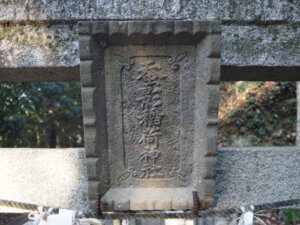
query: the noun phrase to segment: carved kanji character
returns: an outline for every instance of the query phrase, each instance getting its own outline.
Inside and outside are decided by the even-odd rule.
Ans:
[[[158,171],[161,170],[162,167],[158,165],[156,165],[144,164],[142,169],[141,170],[141,178],[158,177],[163,177],[163,174]]]
[[[137,101],[140,102],[141,102],[140,108],[141,107],[143,109],[148,109],[152,106],[151,101],[151,97],[152,99],[151,95],[147,95],[137,98]]]
[[[159,112],[154,108],[151,110],[145,109],[144,111],[140,112],[140,114],[136,117],[140,120],[139,123],[140,125],[144,125],[144,127],[160,126],[162,121],[162,119],[164,115],[163,113]]]
[[[140,161],[144,161],[142,162],[147,163],[152,162],[150,163],[154,164],[156,163],[156,159],[159,158],[160,154],[161,154],[160,151],[143,151],[140,155]]]
[[[146,148],[151,149],[157,149],[158,147],[158,136],[161,136],[160,128],[158,127],[153,127],[148,131],[144,131],[142,135],[142,136],[138,142],[140,144],[144,145]]]
[[[148,124],[150,127],[155,126],[160,126],[162,121],[162,119],[164,115],[164,113],[160,112],[155,111],[157,110],[151,110],[148,114],[147,120]]]
[[[151,94],[153,89],[152,86],[149,86],[145,87],[141,87],[138,89],[143,91],[141,92],[145,95],[150,95]]]

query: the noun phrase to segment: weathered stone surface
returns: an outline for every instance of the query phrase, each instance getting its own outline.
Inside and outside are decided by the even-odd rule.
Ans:
[[[264,203],[270,203],[278,201],[282,201],[296,199],[300,199],[300,194],[299,190],[300,186],[300,163],[299,159],[300,149],[299,147],[244,147],[242,148],[226,148],[218,150],[217,174],[216,179],[217,207],[227,207],[245,205]]]
[[[62,20],[70,21],[81,19],[81,20],[104,19],[174,19],[197,20],[230,20],[247,21],[251,20],[260,21],[272,20],[295,21],[300,21],[299,1],[295,0],[249,0],[245,1],[233,0],[209,0],[185,0],[181,1],[177,0],[149,0],[145,1],[129,0],[124,1],[120,0],[113,1],[107,0],[50,0],[38,1],[30,0],[26,1],[18,0],[13,1],[7,0],[0,0],[0,20],[55,20],[53,21]]]
[[[300,154],[300,147],[242,147],[238,148],[223,148],[218,150],[217,154],[216,177],[216,196],[213,209],[239,207],[245,205],[268,203],[273,203],[281,201],[287,201],[295,199],[300,199],[300,180],[299,176],[300,172],[300,164],[299,160]],[[118,190],[113,190],[116,195],[115,207],[123,207],[124,197],[119,194]],[[183,196],[183,199],[192,198],[192,193],[180,192],[179,197]],[[156,194],[153,190],[145,188],[143,193],[148,193],[149,197]],[[133,192],[129,189],[125,189],[125,193],[132,196],[140,194]],[[160,202],[166,201],[170,197],[166,191],[166,197],[161,197]],[[143,201],[141,204],[145,204]]]
[[[79,24],[82,81],[83,79],[84,121],[88,143],[96,143],[88,150],[89,179],[93,186],[89,191],[94,192],[98,189],[103,197],[102,204],[104,210],[153,210],[192,209],[192,199],[188,197],[193,190],[197,190],[202,197],[202,205],[210,205],[214,195],[214,188],[218,99],[218,89],[220,70],[220,25],[215,22],[166,21],[162,23],[153,21],[122,22],[83,22]],[[97,142],[97,136],[100,132],[105,133],[106,145]],[[101,125],[96,121],[106,121],[106,126]],[[90,82],[94,78],[95,82]]]
[[[256,80],[260,81],[277,80],[293,80],[297,81],[300,79],[299,75],[300,71],[300,28],[299,24],[289,25],[270,25],[266,26],[260,25],[243,25],[223,25],[221,59],[222,61],[221,80]]]
[[[29,149],[21,148],[19,149],[0,149],[0,199],[31,203],[34,204],[82,210],[86,210],[88,205],[87,200],[87,179],[86,162],[84,149]],[[12,209],[0,207],[0,211],[12,211]]]
[[[181,1],[177,0],[155,0],[143,1],[129,0],[125,1],[121,0],[112,1],[102,0],[63,0],[25,1],[17,0],[13,1],[1,0],[0,5],[0,49],[0,68],[20,68],[29,67],[36,68],[34,73],[19,74],[18,70],[0,70],[0,81],[53,81],[61,79],[66,81],[78,79],[78,72],[70,72],[67,77],[65,72],[60,73],[52,68],[74,67],[79,65],[78,39],[76,23],[80,20],[102,19],[134,20],[159,19],[165,21],[170,19],[193,20],[217,20],[224,21],[222,40],[222,67],[221,80],[263,80],[272,78],[278,80],[298,80],[299,68],[299,34],[300,8],[297,0],[257,0],[253,1],[225,0],[220,1],[214,0],[210,1],[204,0]],[[95,32],[101,28],[101,24],[91,28]],[[135,26],[133,26],[130,32],[134,32]],[[283,70],[278,67],[290,67]],[[263,77],[267,72],[268,78]]]
[[[300,66],[300,27],[298,23],[294,25],[276,25],[260,26],[254,25],[250,26],[232,25],[224,25],[222,31],[222,65],[233,66],[275,66],[281,65],[286,66]]]
[[[232,207],[251,204],[270,203],[281,201],[286,201],[296,199],[300,199],[300,195],[299,191],[300,185],[299,175],[300,165],[299,159],[300,155],[300,147],[244,147],[242,148],[227,148],[219,149],[217,153],[218,158],[216,168],[216,195],[215,208]],[[66,149],[62,150],[52,149],[1,149],[0,152],[0,171],[2,179],[0,181],[0,198],[5,198],[9,195],[14,200],[26,201],[39,204],[43,201],[51,205],[56,205],[66,207],[85,209],[86,205],[86,194],[87,182],[80,168],[84,166],[84,155],[82,150]],[[115,203],[116,207],[124,205],[124,194],[122,198],[118,198]],[[180,192],[179,195],[186,199],[191,198],[191,193]],[[165,197],[160,198],[161,206],[168,200],[169,195],[167,192]],[[155,195],[151,188],[145,188],[143,193],[148,192]],[[47,175],[53,178],[46,183],[44,181]],[[128,189],[125,193],[134,195],[139,193],[134,193]],[[11,209],[0,208],[0,211],[4,211],[9,212]],[[97,186],[97,182],[93,182],[90,188]],[[74,186],[66,183],[71,180]],[[95,194],[94,190],[90,190],[91,195]],[[62,170],[69,174],[70,176],[65,175]],[[61,165],[60,170],[57,170],[58,165]],[[94,201],[91,206],[94,207]]]
[[[79,64],[78,42],[77,25],[67,24],[54,25],[52,26],[45,24],[25,25],[17,24],[15,25],[0,25],[0,63],[1,67],[73,67]]]
[[[64,81],[79,80],[79,44],[77,30],[77,25],[52,25],[48,27],[45,25],[32,25],[20,25],[2,26],[3,33],[0,33],[0,81],[51,81],[60,80]],[[300,45],[299,41],[300,29],[297,24],[291,25],[234,25],[222,25],[221,57],[221,80],[299,80],[300,56]],[[86,32],[101,33],[101,29],[108,29],[100,25],[102,23],[97,23]],[[87,76],[92,72],[88,70],[83,78],[84,85],[89,85],[95,79]],[[161,32],[159,29],[168,29],[162,27],[154,32]],[[26,68],[21,70],[17,70],[12,68]],[[111,24],[118,24],[117,21]],[[150,32],[145,30],[141,32]],[[91,63],[87,61],[86,64]]]

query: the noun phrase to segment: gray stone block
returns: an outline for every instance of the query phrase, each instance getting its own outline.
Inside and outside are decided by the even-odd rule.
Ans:
[[[280,201],[286,201],[294,199],[300,199],[300,194],[299,190],[300,186],[300,163],[299,159],[300,149],[299,147],[245,147],[241,148],[228,148],[220,149],[217,156],[216,197],[216,206],[217,208],[266,203],[272,203]]]
[[[288,26],[284,25],[271,25],[267,26],[259,25],[248,25],[244,26],[236,25],[228,25],[223,27],[222,42],[222,64],[230,66],[253,66],[257,65],[272,66],[280,65],[291,66],[299,66],[300,62],[300,52],[299,48],[300,44],[300,39],[298,38],[300,34],[300,26],[297,24],[293,24]],[[293,47],[298,46],[297,49]]]
[[[45,74],[44,79],[53,74],[53,68],[57,67],[61,67],[63,75],[64,73],[64,67],[71,68],[79,65],[78,29],[77,24],[58,24],[54,25],[40,24],[12,24],[10,25],[0,25],[0,52],[1,50],[0,63],[1,67],[6,67],[11,68],[21,67],[25,68],[29,67],[38,69],[48,68],[49,72]],[[30,77],[37,77],[32,70],[32,74],[27,77],[28,81]],[[75,76],[80,72],[72,74],[78,80],[79,76]],[[64,79],[64,75],[60,78]],[[25,74],[23,79],[26,79]]]
[[[206,191],[209,192],[215,189],[216,192],[213,206],[211,208],[216,210],[243,206],[248,205],[255,205],[269,203],[271,204],[282,201],[292,201],[296,199],[300,199],[300,194],[299,190],[300,186],[300,164],[299,160],[300,152],[300,147],[238,147],[234,148],[220,148],[217,153],[216,178],[216,182],[209,184],[209,179],[204,182],[208,182]],[[150,197],[156,194],[155,190],[146,188],[140,192],[133,192],[132,189],[126,189],[124,190],[127,195],[135,195],[140,196],[144,194]],[[178,198],[182,197],[182,200],[191,200],[192,196],[191,192],[184,192],[182,189],[178,194]],[[123,201],[123,197],[120,193],[120,190],[111,189],[109,193],[116,196],[116,199]],[[188,205],[188,202],[180,204],[179,200],[171,204],[175,204],[174,208],[183,208],[181,204]],[[167,189],[165,195],[161,200],[163,201],[171,197]]]
[[[205,180],[207,189],[204,191],[209,192],[215,189],[216,193],[213,206],[214,209],[238,207],[251,204],[274,203],[281,201],[287,201],[300,198],[299,163],[300,147],[245,147],[241,148],[224,148],[217,150],[216,183]],[[87,210],[87,182],[84,153],[83,149],[0,149],[0,199],[6,199],[36,204],[83,210]],[[145,188],[139,189],[127,188],[113,189],[107,192],[115,198],[114,207],[121,209],[128,208],[128,200],[127,196],[136,197],[132,207],[137,210],[141,207],[151,209],[155,208],[160,209],[168,207],[177,209],[188,208],[192,198],[191,190],[183,188],[163,189],[164,193],[161,197],[155,188]],[[98,181],[89,181],[89,198],[93,199],[102,184]],[[104,197],[102,201],[104,210],[111,207]],[[0,212],[17,212],[19,211],[1,207]],[[90,200],[90,208],[95,210],[96,200]],[[177,201],[169,201],[173,198],[171,193],[177,193]],[[154,200],[156,195],[160,197],[152,204],[148,203]],[[142,196],[147,196],[147,202]]]
[[[19,149],[0,149],[0,199],[29,203],[40,205],[67,208],[79,210],[87,210],[88,203],[87,202],[87,179],[86,162],[84,149],[30,149],[23,148]],[[0,211],[15,211],[13,209],[0,207]]]
[[[87,145],[89,179],[100,192],[105,210],[154,210],[191,209],[192,205],[190,195],[193,190],[197,190],[202,197],[202,205],[209,205],[213,198],[215,170],[215,159],[216,145],[208,147],[208,143],[216,143],[217,117],[218,105],[219,55],[220,28],[218,23],[212,22],[165,21],[161,23],[156,21],[110,21],[108,22],[84,22],[80,26],[85,25],[89,28],[83,28],[82,39],[90,41],[80,43],[80,52],[83,52],[82,61],[82,79],[86,78],[86,71],[92,71],[92,75],[97,82],[90,83],[90,87],[83,86],[83,105],[85,130],[90,130],[88,141],[92,142],[94,137],[95,147]],[[86,66],[85,60],[89,54],[93,56],[93,62],[88,65],[97,64],[101,67],[101,73],[90,70],[92,66]],[[106,141],[107,147],[102,148],[97,135],[98,133],[108,134],[100,139]],[[98,43],[97,51],[85,46],[91,43]],[[94,181],[100,181],[99,185],[109,184],[104,188],[96,187]],[[90,27],[95,28],[91,34],[87,37],[86,32]],[[208,128],[213,135],[208,137],[205,132]],[[90,154],[94,151],[99,152],[98,156]],[[105,121],[106,126],[102,123],[97,121]]]
[[[92,61],[89,60],[85,61],[82,60],[80,63],[80,70],[82,86],[84,87],[87,86],[93,86],[92,68]]]
[[[0,63],[0,81],[22,81],[26,82],[41,81],[70,81],[79,80],[79,53],[78,26],[73,24],[45,25],[30,24],[20,25],[0,26],[1,33],[0,42],[0,48],[1,52]],[[300,30],[298,24],[236,24],[228,23],[222,25],[221,56],[221,80],[299,80],[300,63],[299,40]],[[109,27],[108,22],[94,22],[91,28],[86,30],[82,30],[83,34],[91,33],[106,37]],[[216,30],[209,22],[194,22],[192,34],[200,37],[203,33]],[[155,35],[159,34],[166,36],[173,31],[173,24],[166,21],[162,21],[155,29],[151,28]],[[101,72],[102,66],[94,64],[84,72],[87,76],[92,70]],[[219,51],[220,45],[216,46],[212,41],[210,44],[212,52],[208,53],[215,57]],[[83,77],[83,82],[90,82],[86,86],[93,86],[96,76],[92,77]],[[126,42],[126,37],[120,40],[119,34],[115,33],[118,42]],[[96,54],[89,52],[88,58]],[[92,50],[97,46],[92,43]],[[134,34],[137,41],[139,36]],[[213,49],[217,49],[214,54]],[[89,22],[85,20],[84,24]],[[112,23],[121,23],[115,21]],[[111,29],[110,32],[116,32]],[[216,43],[220,43],[217,39]]]
[[[284,0],[246,0],[242,1],[236,0],[213,0],[209,1],[205,0],[192,0],[188,1],[168,0],[155,0],[141,1],[129,0],[125,2],[121,0],[110,1],[110,0],[76,0],[28,1],[25,5],[23,1],[9,1],[5,0],[0,3],[0,20],[5,21],[9,20],[16,21],[43,21],[47,20],[52,21],[96,20],[131,20],[138,19],[143,20],[152,19],[171,20],[169,19],[194,20],[218,20],[241,21],[300,21],[300,13],[298,1]]]
[[[99,158],[88,158],[87,161],[87,168],[88,176],[89,180],[95,181],[94,180],[102,179],[99,177],[99,173],[98,164],[100,163]]]
[[[79,51],[80,57],[81,59],[85,59],[87,60],[92,59],[91,50],[92,52],[92,41],[90,36],[86,35],[87,36],[80,36],[79,39],[79,47],[80,45]]]
[[[94,126],[96,122],[96,116],[94,106],[95,91],[95,87],[83,87],[82,90],[82,106],[84,115],[84,122],[83,122],[85,126]],[[84,72],[83,75],[83,80],[86,74]]]

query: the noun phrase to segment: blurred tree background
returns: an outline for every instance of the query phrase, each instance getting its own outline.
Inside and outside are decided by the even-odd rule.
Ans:
[[[239,81],[237,82],[223,82],[220,86],[219,128],[219,138],[218,142],[220,146],[294,146],[296,142],[297,99],[296,92],[296,82],[245,82]],[[267,212],[267,218],[261,217],[267,225],[293,225],[300,224],[300,210],[296,209],[283,209],[279,210],[272,210]]]
[[[219,146],[291,146],[295,145],[296,133],[297,100],[296,95],[296,82],[223,82],[220,87],[219,131]]]
[[[0,83],[0,147],[39,147],[44,148],[49,147],[53,148],[66,147],[83,147],[83,124],[82,119],[80,82],[40,82],[38,83]],[[219,131],[219,146],[288,146],[295,145],[296,133],[296,117],[297,111],[296,102],[296,84],[292,82],[223,82],[220,86]],[[273,211],[268,214],[273,220],[265,220],[266,224],[275,224],[282,225],[299,224],[299,210],[284,209]]]
[[[41,147],[45,148],[68,147],[83,147],[83,135],[82,118],[81,101],[80,82],[38,82],[36,83],[1,83],[0,86],[0,147]]]
[[[81,103],[80,82],[39,82],[35,83],[0,83],[0,147],[76,147],[83,146],[83,133]],[[296,131],[296,85],[292,82],[225,82],[221,83],[220,88],[219,131],[219,146],[272,146],[295,145]]]

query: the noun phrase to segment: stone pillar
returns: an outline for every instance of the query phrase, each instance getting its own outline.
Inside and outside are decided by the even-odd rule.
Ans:
[[[220,25],[216,22],[166,21],[98,21],[88,22],[79,22],[81,71],[85,134],[85,144],[88,160],[90,201],[94,204],[96,191],[102,195],[101,203],[103,210],[186,210],[193,209],[192,192],[197,191],[203,206],[212,204],[214,198],[215,182],[215,169],[217,142],[218,89],[220,70]]]
[[[107,134],[106,129],[107,125],[106,118],[106,111],[105,90],[102,55],[104,51],[104,46],[96,42],[95,38],[90,35],[89,25],[83,26],[80,29],[81,34],[79,38],[80,50],[80,72],[82,87],[82,104],[84,119],[84,140],[87,159],[88,179],[89,181],[88,188],[90,204],[91,209],[95,209],[97,193],[103,194],[109,189],[109,174],[108,163]]]

